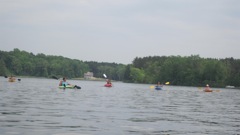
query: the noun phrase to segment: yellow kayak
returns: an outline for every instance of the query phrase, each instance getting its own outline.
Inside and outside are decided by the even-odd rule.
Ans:
[[[15,79],[10,79],[7,81],[11,82],[15,82],[17,80]]]

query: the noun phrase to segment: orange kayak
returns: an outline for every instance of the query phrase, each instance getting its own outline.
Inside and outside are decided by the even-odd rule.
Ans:
[[[213,92],[213,90],[207,89],[205,89],[204,92]]]

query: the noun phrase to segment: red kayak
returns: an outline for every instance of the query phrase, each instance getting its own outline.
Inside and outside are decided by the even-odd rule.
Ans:
[[[103,86],[108,87],[112,87],[112,84],[106,84]]]

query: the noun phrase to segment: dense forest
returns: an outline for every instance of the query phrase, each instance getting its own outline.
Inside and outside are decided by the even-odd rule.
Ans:
[[[118,73],[124,72],[125,66],[121,64],[109,63],[86,62],[80,61],[82,60],[71,59],[60,56],[45,56],[47,55],[41,53],[36,55],[32,54],[34,53],[29,53],[25,51],[20,51],[19,49],[15,49],[12,51],[8,52],[0,51],[0,75],[4,76],[8,76],[12,75],[19,76],[19,75],[24,76],[47,77],[62,77],[64,76],[68,78],[83,78],[85,72],[93,72],[95,77],[103,78],[103,73],[109,74],[112,79],[118,80],[122,80],[122,76]]]
[[[126,65],[122,64],[101,62],[102,63],[91,61],[84,61],[68,58],[61,56],[53,56],[40,53],[35,55],[31,53],[17,49],[12,50],[8,52],[4,51],[0,51],[0,76],[13,75],[20,76],[52,77],[54,76],[61,77],[65,76],[69,78],[83,78],[85,72],[94,72],[94,77],[101,78],[104,73],[106,73],[110,79],[127,82],[136,83],[156,83],[159,81],[163,83],[169,81],[171,85],[194,86],[203,86],[207,83],[214,87],[225,87],[226,85],[230,85],[239,87],[240,83],[240,60],[231,58],[220,59],[202,58],[197,55],[187,56],[189,57],[173,56],[152,56],[140,58],[136,57],[131,64]]]
[[[172,85],[195,86],[204,86],[205,84],[209,84],[215,87],[225,87],[226,85],[230,85],[239,87],[240,83],[240,59],[227,58],[223,59],[201,58],[197,55],[193,55],[186,57],[176,56],[172,56],[168,57],[164,56],[160,57],[160,56],[149,57],[139,58],[138,57],[134,59],[132,66],[128,67],[131,71],[129,72],[135,72],[136,75],[130,76],[129,80],[136,80],[136,82],[152,83],[158,81],[163,82],[169,81]]]

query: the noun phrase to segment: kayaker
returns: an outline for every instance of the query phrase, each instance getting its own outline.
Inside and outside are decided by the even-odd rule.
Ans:
[[[59,86],[63,86],[72,85],[67,82],[65,77],[62,77],[64,78],[60,81]]]
[[[213,92],[213,90],[211,90],[208,84],[207,84],[204,91],[207,92]]]
[[[72,85],[67,82],[65,77],[62,77],[64,78],[60,81],[59,86],[65,86],[63,87],[69,86],[73,86],[74,88],[81,89],[81,87],[76,85]]]
[[[107,84],[112,84],[110,79],[107,79],[106,83],[107,81]]]
[[[11,75],[9,78],[9,82],[15,82],[16,78],[15,77]]]
[[[159,81],[157,84],[158,87],[162,87],[163,86]]]
[[[163,84],[162,86],[160,82],[159,81],[155,87],[155,90],[162,90]]]
[[[210,90],[210,88],[208,84],[206,84],[205,90]]]
[[[106,84],[103,86],[108,87],[112,87],[112,84],[110,79],[106,79]]]

